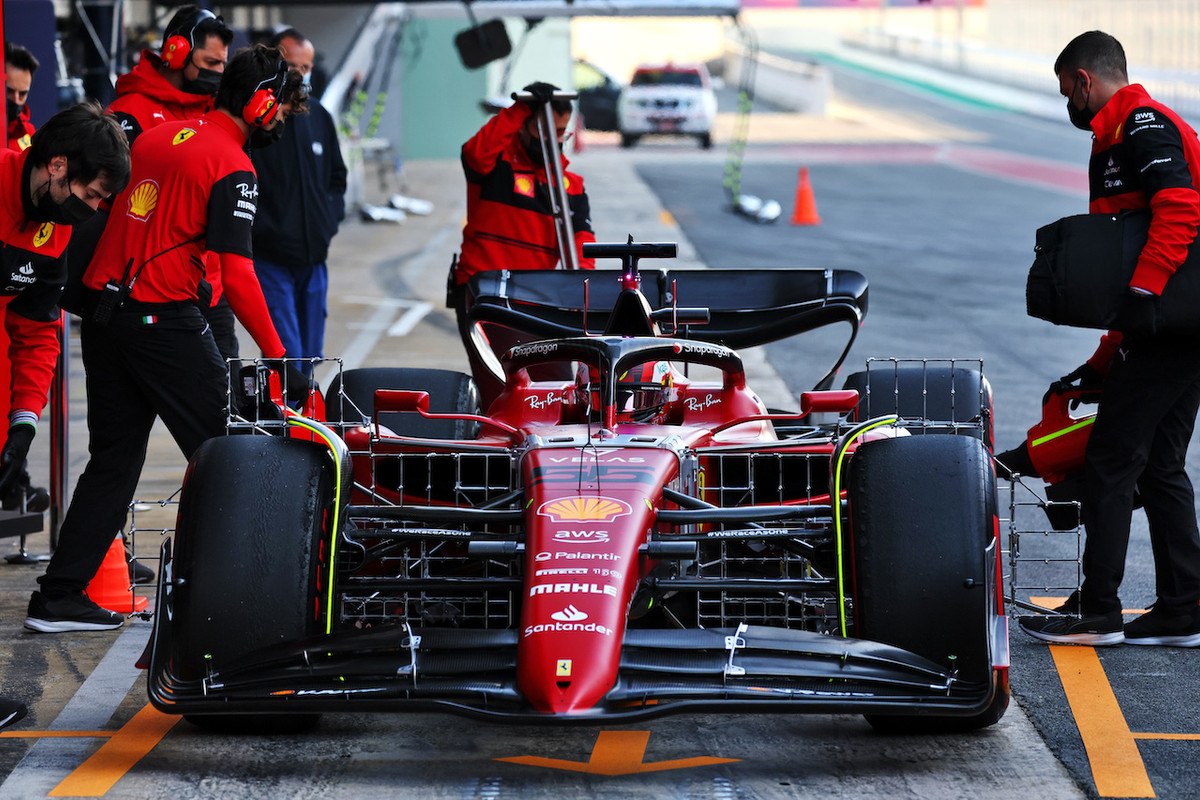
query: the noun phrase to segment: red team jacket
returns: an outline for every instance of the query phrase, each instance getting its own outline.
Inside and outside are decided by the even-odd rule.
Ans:
[[[455,280],[461,285],[476,272],[493,269],[553,269],[558,263],[557,239],[544,170],[529,159],[517,137],[517,132],[532,113],[528,103],[516,103],[487,122],[462,148],[461,158],[467,181],[467,219]],[[581,244],[595,241],[590,222],[590,209],[581,176],[565,170],[568,163],[563,157],[564,174],[580,267],[594,268],[594,259],[582,259]]]
[[[64,252],[71,234],[71,227],[28,220],[23,204],[21,187],[28,182],[28,151],[19,152],[0,149],[0,251],[0,309],[10,341],[8,354],[11,364],[11,408],[40,412],[45,405],[59,353],[60,310],[58,304],[66,273]]]
[[[9,149],[20,151],[27,149],[30,145],[30,140],[36,129],[30,121],[30,111],[27,103],[17,118],[9,121],[7,135]]]
[[[236,315],[268,358],[282,357],[284,350],[273,327],[251,260],[251,229],[257,207],[257,177],[244,148],[247,139],[235,122],[222,112],[216,111],[196,120],[163,124],[140,134],[131,151],[132,173],[129,187],[114,200],[110,218],[83,279],[86,288],[101,289],[108,281],[132,283],[131,299],[145,304],[196,300],[196,288],[203,275],[205,250],[220,254],[221,269],[226,275],[225,292]]]
[[[130,72],[119,77],[116,84],[117,97],[107,108],[121,124],[131,145],[141,133],[166,122],[196,119],[213,110],[212,96],[187,93],[175,88],[157,69],[162,59],[151,50],[143,50],[139,62]]]
[[[1186,258],[1200,222],[1200,144],[1195,131],[1174,112],[1151,98],[1140,84],[1132,84],[1117,91],[1092,121],[1094,137],[1089,167],[1090,213],[1106,213],[1150,207],[1153,214],[1148,239],[1139,259],[1130,285],[1159,295],[1172,274]],[[1102,337],[1101,344],[1088,362],[1103,375],[1123,336],[1112,330]]]

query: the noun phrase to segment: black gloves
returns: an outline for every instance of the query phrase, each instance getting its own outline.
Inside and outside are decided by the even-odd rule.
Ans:
[[[558,87],[546,82],[535,82],[524,87],[523,91],[531,93],[535,103],[540,105],[549,102],[553,99],[554,92],[558,91]]]
[[[9,429],[6,441],[0,452],[0,496],[5,496],[12,489],[22,472],[32,442],[36,433],[36,429],[34,425],[22,422],[14,425]]]
[[[1091,366],[1085,363],[1072,372],[1056,381],[1051,383],[1042,400],[1044,406],[1049,399],[1051,394],[1061,394],[1065,392],[1075,390],[1099,392],[1104,378]]]
[[[298,368],[293,361],[275,360],[268,360],[266,364],[280,375],[284,397],[289,404],[301,404],[306,400],[310,392],[317,388],[315,382]]]
[[[1154,336],[1157,330],[1157,316],[1161,298],[1156,295],[1130,291],[1126,296],[1118,312],[1114,327],[1128,337],[1145,338]]]

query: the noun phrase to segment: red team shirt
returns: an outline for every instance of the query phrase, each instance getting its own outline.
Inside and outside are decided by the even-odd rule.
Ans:
[[[30,221],[23,204],[21,187],[29,181],[28,151],[19,152],[3,149],[0,153],[0,256],[0,309],[10,341],[8,354],[11,365],[12,408],[40,412],[45,405],[60,350],[59,337],[61,314],[58,304],[66,274],[64,252],[71,234],[70,226]]]
[[[196,300],[199,280],[204,276],[204,251],[219,253],[226,294],[235,313],[269,359],[281,357],[284,350],[273,327],[251,260],[251,229],[257,206],[257,177],[244,148],[247,139],[235,121],[219,110],[196,120],[163,124],[142,133],[132,147],[132,176],[128,188],[115,199],[108,224],[82,281],[86,287],[99,290],[108,282],[133,282],[130,299],[146,304]]]

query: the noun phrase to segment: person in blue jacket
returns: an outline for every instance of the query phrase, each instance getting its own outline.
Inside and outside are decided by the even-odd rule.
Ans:
[[[253,230],[254,264],[274,325],[290,357],[321,358],[323,353],[328,281],[327,257],[329,246],[344,215],[344,196],[347,171],[341,155],[333,117],[316,100],[309,98],[309,114],[288,119],[281,138],[273,147],[254,152],[253,161],[259,177],[258,213]],[[278,33],[272,41],[291,68],[299,71],[308,84],[314,64],[314,48],[311,42],[293,28]],[[311,376],[312,364],[300,365],[301,369]]]

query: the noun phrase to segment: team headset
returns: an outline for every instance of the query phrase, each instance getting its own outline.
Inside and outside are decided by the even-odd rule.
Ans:
[[[179,26],[179,31],[166,37],[161,52],[161,57],[164,63],[169,69],[176,70],[183,69],[195,45],[195,36],[197,27],[207,20],[212,19],[223,22],[222,18],[205,9],[199,9]]]
[[[277,115],[279,110],[279,98],[287,78],[289,67],[286,61],[280,60],[276,74],[260,82],[255,88],[242,111],[243,120],[251,126],[260,128],[268,126]]]

